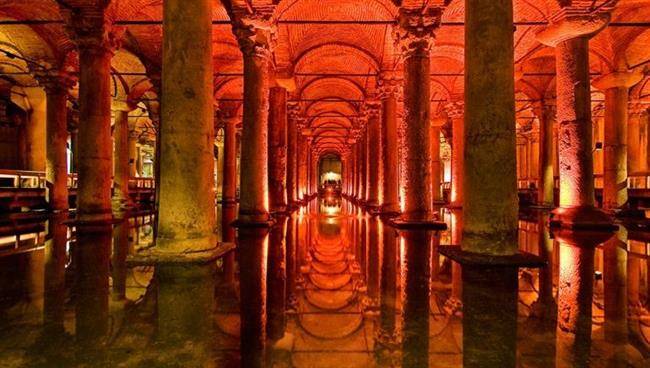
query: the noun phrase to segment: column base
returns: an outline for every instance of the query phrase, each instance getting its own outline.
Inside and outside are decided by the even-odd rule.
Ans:
[[[504,267],[527,268],[538,268],[545,267],[547,263],[543,258],[533,254],[525,252],[519,252],[512,255],[492,255],[465,251],[457,246],[439,246],[438,251],[440,254],[463,266],[484,267]]]
[[[450,202],[446,204],[445,207],[451,209],[462,209],[462,207],[463,207],[461,202]]]
[[[617,229],[610,216],[601,210],[592,206],[583,206],[570,208],[560,207],[555,209],[551,213],[550,223],[551,227],[557,227],[574,230],[591,230],[612,231]]]
[[[254,220],[244,219],[241,218],[234,221],[231,225],[236,228],[252,228],[261,229],[265,228],[269,229],[274,226],[275,220],[271,219],[258,221]]]
[[[207,264],[221,257],[236,248],[235,243],[229,242],[219,242],[214,248],[193,252],[187,252],[165,251],[155,247],[150,248],[128,256],[127,261],[127,266],[143,266],[160,265]]]
[[[389,222],[390,226],[398,230],[409,231],[425,230],[426,231],[439,231],[448,229],[446,223],[438,221],[430,220],[410,220],[396,219]]]

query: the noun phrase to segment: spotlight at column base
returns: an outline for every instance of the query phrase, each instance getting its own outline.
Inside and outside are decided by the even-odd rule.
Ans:
[[[550,226],[574,230],[592,230],[613,231],[617,229],[613,222],[611,217],[600,209],[590,206],[582,206],[580,207],[559,207],[552,211],[550,222]]]

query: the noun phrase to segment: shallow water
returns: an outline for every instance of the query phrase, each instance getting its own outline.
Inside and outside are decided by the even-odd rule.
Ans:
[[[166,308],[181,314],[188,308],[205,315],[210,322],[193,336],[167,341],[158,334],[168,326],[159,318],[160,302],[175,303],[173,298],[161,296],[154,266],[130,266],[126,258],[153,244],[153,215],[139,214],[109,228],[81,231],[66,224],[67,218],[55,217],[7,222],[0,243],[0,359],[3,367],[168,366],[240,366],[242,345],[247,355],[259,354],[261,358],[249,360],[277,367],[368,367],[417,366],[448,367],[473,366],[511,366],[540,367],[591,366],[595,367],[650,366],[649,272],[649,234],[642,224],[627,225],[615,238],[594,248],[577,248],[550,236],[543,213],[528,212],[520,217],[519,249],[544,257],[550,266],[543,269],[522,269],[512,274],[513,290],[505,286],[510,280],[507,272],[498,272],[486,280],[472,278],[476,271],[463,268],[438,254],[438,245],[457,244],[462,226],[462,214],[441,209],[440,215],[450,229],[431,236],[429,245],[412,241],[343,199],[316,200],[292,215],[284,225],[259,243],[265,248],[259,255],[264,267],[236,268],[234,279],[229,278],[226,258],[217,261],[213,305],[200,298]],[[266,329],[248,329],[242,339],[240,321],[266,322]],[[266,287],[241,293],[240,284],[261,286],[260,280]],[[268,342],[266,352],[256,344],[264,331]],[[266,313],[262,315],[252,306],[265,303]],[[240,301],[247,308],[240,314]]]

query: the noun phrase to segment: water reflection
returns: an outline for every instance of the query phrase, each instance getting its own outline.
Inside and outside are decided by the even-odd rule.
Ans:
[[[458,245],[462,231],[462,211],[441,210],[450,230],[440,233],[398,233],[386,218],[371,215],[339,197],[316,199],[289,216],[277,218],[272,229],[237,229],[239,249],[230,262],[223,259],[192,271],[171,265],[154,267],[131,264],[129,256],[153,245],[152,217],[148,214],[130,214],[108,227],[83,228],[70,223],[66,215],[0,223],[12,225],[0,230],[0,360],[6,366],[150,366],[341,367],[471,366],[586,367],[647,366],[650,331],[647,309],[649,286],[648,234],[638,226],[623,228],[610,241],[587,234],[549,232],[546,213],[522,213],[518,248],[544,258],[548,267],[505,272],[462,267],[438,253],[438,245]]]

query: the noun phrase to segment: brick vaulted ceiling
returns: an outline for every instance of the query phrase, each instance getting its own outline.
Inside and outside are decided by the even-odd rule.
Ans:
[[[374,98],[377,86],[377,76],[381,71],[401,70],[401,59],[393,44],[393,23],[398,13],[398,5],[408,7],[447,3],[431,54],[432,87],[432,112],[441,114],[443,105],[461,97],[463,92],[464,0],[214,0],[213,29],[215,72],[215,102],[219,107],[241,110],[238,101],[242,95],[242,56],[228,20],[232,7],[244,6],[251,7],[275,5],[275,19],[279,20],[274,59],[278,71],[295,77],[296,89],[291,92],[291,99],[299,102],[301,112],[320,139],[315,139],[321,151],[340,149],[346,140],[345,135],[354,125],[362,101]],[[75,46],[65,33],[57,0],[0,0],[0,20],[5,22],[0,28],[0,49],[10,52],[0,56],[1,83],[27,86],[36,84],[29,74],[31,65],[22,58],[41,64],[76,69]],[[124,31],[122,46],[113,59],[115,98],[137,103],[141,100],[155,100],[154,85],[151,79],[160,74],[162,43],[162,0],[111,0],[107,10],[108,18]],[[650,57],[650,0],[573,0],[573,4],[588,7],[613,6],[612,25],[595,37],[590,44],[592,74],[596,75],[627,67],[644,68]],[[535,35],[566,0],[514,0],[515,28],[515,62],[519,77],[516,84],[518,95],[531,100],[554,95],[554,54],[552,49],[536,42]],[[647,99],[650,92],[648,77],[631,91],[634,99]],[[27,24],[11,24],[11,21],[31,21]],[[100,0],[73,0],[77,2],[96,2]]]

